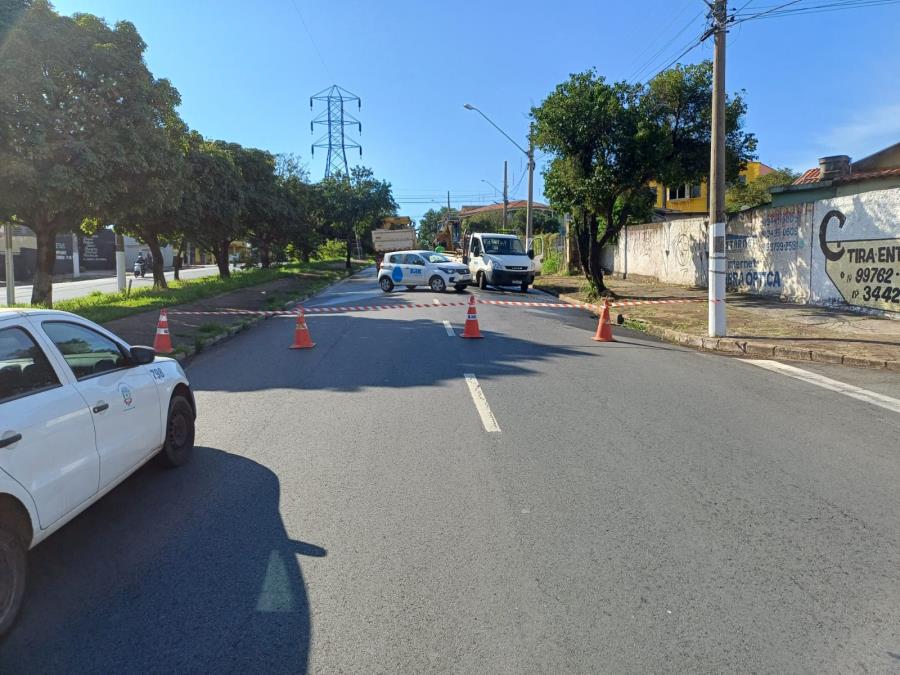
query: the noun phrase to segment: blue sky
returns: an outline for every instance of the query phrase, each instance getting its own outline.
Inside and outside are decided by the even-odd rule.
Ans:
[[[309,96],[335,82],[362,97],[362,157],[349,156],[350,163],[361,162],[392,183],[403,213],[417,218],[450,190],[452,206],[500,199],[483,179],[501,187],[503,160],[509,160],[512,199],[526,197],[525,157],[475,113],[462,108],[467,101],[479,107],[512,136],[525,143],[528,111],[571,73],[593,67],[611,79],[644,79],[670,60],[703,28],[703,0],[470,2],[295,0],[57,0],[54,4],[61,13],[90,12],[111,20],[132,20],[148,44],[147,61],[156,76],[169,78],[182,94],[182,117],[205,136],[302,156],[315,180],[324,173],[324,152],[311,156]],[[730,33],[727,73],[729,91],[745,89],[750,108],[746,127],[759,135],[759,158],[769,165],[811,168],[820,156],[839,153],[858,158],[900,140],[900,52],[896,51],[900,4],[797,17],[782,17],[743,23]],[[685,62],[711,57],[711,45],[705,44],[685,57]],[[772,7],[774,0],[751,0],[747,9]],[[684,30],[654,61],[649,57]],[[537,175],[536,198],[541,198],[541,178]],[[746,0],[730,2],[738,9]]]

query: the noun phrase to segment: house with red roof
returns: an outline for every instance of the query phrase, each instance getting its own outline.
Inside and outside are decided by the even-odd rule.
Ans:
[[[846,155],[839,155],[820,158],[818,167],[807,170],[790,185],[772,188],[773,207],[786,206],[879,190],[900,187],[900,142],[854,162]]]

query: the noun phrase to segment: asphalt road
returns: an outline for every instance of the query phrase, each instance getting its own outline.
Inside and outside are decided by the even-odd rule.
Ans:
[[[84,279],[75,281],[55,282],[53,286],[53,300],[62,300],[85,296],[97,291],[106,292],[117,292],[117,280],[115,276]],[[207,265],[187,268],[182,270],[180,276],[184,279],[194,279],[218,274],[218,268],[214,265]],[[28,304],[31,300],[32,285],[16,285],[16,303]],[[152,273],[148,273],[144,278],[135,278],[130,272],[126,277],[132,281],[134,289],[143,286],[152,286]],[[0,292],[0,306],[6,306],[5,284]],[[168,280],[172,280],[174,275],[173,271],[169,271],[164,274]]]
[[[900,413],[734,359],[677,348],[618,329],[615,344],[590,341],[596,321],[576,311],[478,305],[483,341],[448,336],[445,320],[459,333],[466,313],[458,306],[308,316],[315,349],[290,351],[294,321],[274,318],[195,359],[189,368],[200,410],[197,454],[190,465],[171,472],[148,466],[32,553],[32,583],[21,620],[0,650],[2,672],[309,672],[608,673],[682,672],[839,673],[900,671]],[[338,285],[308,305],[385,303],[370,274]],[[852,370],[852,384],[900,398],[900,378]],[[464,375],[475,375],[500,432],[487,432]],[[392,302],[431,304],[460,297],[420,291],[395,293]],[[515,300],[519,295],[476,291],[476,295]],[[837,380],[848,370],[819,370]]]

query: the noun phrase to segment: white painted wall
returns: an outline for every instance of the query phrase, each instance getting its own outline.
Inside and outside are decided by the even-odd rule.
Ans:
[[[785,207],[753,209],[729,220],[727,235],[727,280],[729,289],[781,298],[787,301],[825,305],[846,305],[878,311],[900,312],[900,225],[900,187]],[[615,245],[604,250],[602,261],[606,269],[618,274],[624,273],[653,277],[664,283],[706,288],[707,278],[707,218],[691,218],[630,226]],[[829,260],[820,241],[821,225],[828,215],[824,246],[836,260]],[[840,227],[840,217],[832,212],[842,213],[844,224]]]

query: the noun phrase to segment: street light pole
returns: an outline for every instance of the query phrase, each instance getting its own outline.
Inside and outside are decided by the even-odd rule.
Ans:
[[[527,157],[529,174],[528,183],[528,198],[526,210],[526,251],[530,246],[532,235],[533,185],[534,157],[532,135],[529,129],[529,150],[525,149],[497,125],[478,108],[470,104],[466,103],[463,107],[468,110],[477,112],[490,124],[496,129]]]

